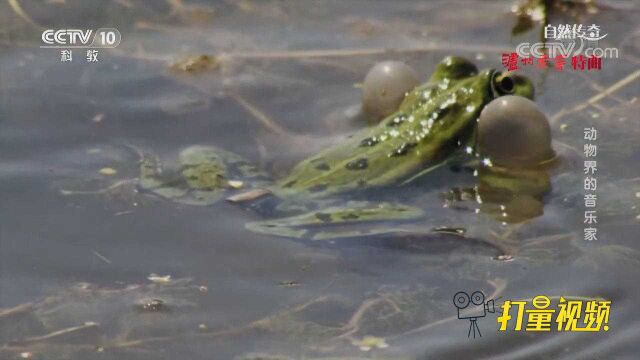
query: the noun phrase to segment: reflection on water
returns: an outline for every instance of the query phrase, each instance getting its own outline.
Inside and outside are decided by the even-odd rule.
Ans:
[[[619,47],[622,58],[605,61],[600,72],[547,73],[533,68],[526,74],[535,80],[538,103],[552,121],[553,138],[580,158],[584,127],[593,126],[599,130],[598,242],[583,242],[582,165],[513,173],[485,169],[476,176],[442,167],[429,175],[427,180],[380,197],[420,207],[426,217],[406,231],[343,241],[296,241],[249,232],[244,224],[264,219],[255,210],[221,202],[205,207],[178,204],[140,190],[136,183],[139,157],[130,147],[148,149],[166,160],[192,144],[210,144],[239,154],[277,178],[301,159],[343,139],[360,124],[353,110],[361,98],[355,86],[374,62],[389,58],[408,62],[426,78],[437,61],[452,53],[474,59],[479,68],[500,67],[500,53],[520,42],[536,39],[536,31],[511,39],[510,3],[392,2],[192,2],[108,1],[95,8],[81,1],[40,3],[32,1],[2,2],[0,9],[0,194],[0,358],[74,359],[345,358],[532,358],[541,357],[575,359],[601,357],[634,358],[640,325],[635,309],[639,258],[637,242],[640,184],[637,166],[640,128],[633,115],[637,112],[637,4],[618,1],[579,21],[600,24],[608,31],[607,47]],[[456,320],[451,298],[458,291],[480,290],[496,300],[530,298],[538,294],[603,297],[613,300],[609,332],[597,334],[551,334],[497,333],[493,315],[479,322],[483,337],[471,340],[465,336],[469,324]],[[118,27],[124,38],[118,49],[100,51],[98,64],[85,63],[82,52],[74,52],[74,62],[61,64],[57,50],[39,49],[39,25],[50,27]],[[457,193],[461,200],[446,208],[441,195],[452,189],[474,189]],[[579,106],[623,79],[623,86],[594,102]],[[199,54],[211,54],[213,62],[179,62]],[[104,189],[100,194],[69,195],[62,190],[89,191]],[[391,47],[416,50],[385,54],[380,50]],[[186,73],[171,67],[172,63],[190,67]],[[483,201],[478,215],[476,194]]]
[[[478,214],[485,214],[500,222],[516,224],[541,216],[544,211],[544,198],[551,190],[550,169],[546,166],[542,166],[530,168],[506,168],[498,166],[482,166],[476,170],[477,182],[474,187],[460,188],[454,188],[444,195],[447,202],[447,207],[452,207],[459,210],[473,211]]]

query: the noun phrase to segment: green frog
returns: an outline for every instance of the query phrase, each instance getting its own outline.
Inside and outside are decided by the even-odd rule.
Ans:
[[[402,186],[422,177],[461,153],[474,154],[474,135],[479,115],[485,105],[497,97],[513,94],[532,99],[534,90],[530,81],[523,77],[490,69],[481,71],[470,61],[461,57],[449,56],[440,61],[429,81],[406,94],[397,111],[374,126],[363,129],[342,143],[327,149],[300,162],[283,178],[272,182],[267,175],[236,154],[211,146],[190,146],[179,154],[178,167],[173,171],[166,171],[155,156],[144,153],[141,162],[140,188],[176,202],[195,205],[211,205],[233,192],[246,191],[271,195],[283,200],[275,209],[284,217],[248,223],[247,228],[255,232],[296,238],[329,239],[385,233],[393,230],[389,222],[396,223],[420,218],[424,214],[421,208],[393,202],[347,201],[354,194],[371,193],[377,189]],[[358,231],[344,226],[353,224],[363,225]],[[245,198],[241,195],[232,198],[236,200]]]

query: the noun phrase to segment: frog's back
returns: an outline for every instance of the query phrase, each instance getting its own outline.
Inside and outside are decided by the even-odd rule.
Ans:
[[[488,70],[453,82],[448,78],[432,77],[432,81],[415,89],[406,96],[399,110],[385,119],[377,126],[358,132],[343,143],[322,152],[303,161],[293,168],[289,176],[281,180],[278,184],[281,189],[297,193],[303,192],[313,196],[324,196],[353,190],[370,188],[395,184],[429,167],[436,165],[449,155],[458,146],[465,143],[474,128],[475,121],[483,107],[490,99],[489,86],[493,72]]]

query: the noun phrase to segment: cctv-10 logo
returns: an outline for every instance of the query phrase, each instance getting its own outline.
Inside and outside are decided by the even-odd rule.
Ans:
[[[80,48],[114,48],[118,46],[121,41],[121,34],[116,28],[100,28],[96,30],[90,29],[80,30],[82,29],[57,29],[59,30],[49,29],[42,32],[41,39],[43,43],[42,48],[67,48],[71,47]]]

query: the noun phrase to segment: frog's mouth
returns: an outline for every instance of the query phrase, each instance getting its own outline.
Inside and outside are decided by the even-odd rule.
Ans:
[[[494,99],[501,96],[514,94],[515,90],[515,81],[509,72],[505,73],[495,71],[491,76],[491,82],[490,80],[491,89]]]

